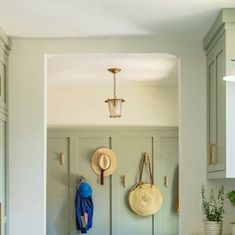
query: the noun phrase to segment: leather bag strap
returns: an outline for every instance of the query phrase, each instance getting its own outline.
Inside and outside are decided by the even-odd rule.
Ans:
[[[144,155],[141,163],[141,167],[139,179],[139,185],[143,184],[142,178],[144,169],[144,166],[147,166],[148,168],[150,180],[150,184],[153,185],[153,177],[151,168],[150,159],[148,155],[146,154],[148,153],[144,153]]]

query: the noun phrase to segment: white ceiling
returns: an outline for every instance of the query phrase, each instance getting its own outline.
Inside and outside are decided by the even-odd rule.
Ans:
[[[113,82],[113,75],[106,69],[113,67],[117,67],[122,69],[122,71],[116,75],[118,85],[131,85],[135,84],[146,85],[169,86],[177,86],[178,82],[178,61],[177,57],[167,54],[72,54],[68,55],[48,55],[47,72],[48,85],[88,85],[111,85]]]
[[[0,24],[9,35],[25,37],[89,37],[112,36],[145,35],[168,33],[175,33],[202,38],[212,24],[220,8],[224,8],[235,7],[235,0],[193,0],[149,0],[145,1],[141,0],[127,0],[123,1],[117,0],[24,0],[0,0]]]

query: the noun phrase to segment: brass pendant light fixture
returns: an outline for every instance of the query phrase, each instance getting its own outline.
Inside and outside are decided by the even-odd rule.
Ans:
[[[122,70],[119,68],[111,68],[107,70],[113,74],[114,85],[113,88],[113,94],[115,96],[111,99],[104,100],[106,101],[104,102],[108,103],[110,115],[111,118],[114,118],[121,117],[122,103],[126,101],[125,100],[121,98],[121,99],[116,97],[116,73],[120,72]]]

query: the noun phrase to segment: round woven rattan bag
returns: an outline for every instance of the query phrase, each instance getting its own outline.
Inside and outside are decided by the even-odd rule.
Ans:
[[[137,213],[138,215],[145,216],[150,216],[154,214],[159,211],[161,207],[163,202],[163,198],[162,193],[161,193],[159,188],[155,185],[145,183],[143,184],[138,184],[132,188],[129,194],[129,204],[133,212]]]

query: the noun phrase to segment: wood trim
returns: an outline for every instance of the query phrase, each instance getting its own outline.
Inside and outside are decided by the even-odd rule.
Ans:
[[[49,136],[55,136],[53,135],[59,136],[57,135],[62,136],[66,135],[73,136],[76,132],[76,136],[80,136],[80,132],[83,136],[85,132],[86,134],[90,132],[98,132],[103,136],[106,132],[110,132],[110,131],[119,133],[125,131],[139,132],[140,131],[148,131],[152,132],[156,134],[157,131],[158,135],[167,136],[169,132],[170,133],[174,132],[175,136],[179,136],[179,128],[177,127],[154,127],[150,126],[148,127],[128,126],[114,126],[116,127],[110,126],[78,126],[76,127],[48,127],[47,130]]]

